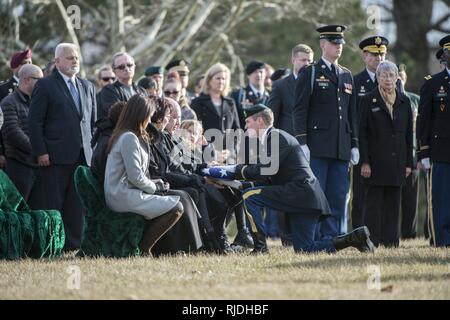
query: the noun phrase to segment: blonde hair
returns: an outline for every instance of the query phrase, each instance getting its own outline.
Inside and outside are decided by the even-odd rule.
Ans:
[[[225,65],[221,63],[216,63],[208,69],[205,75],[205,79],[202,87],[201,92],[207,95],[211,94],[210,93],[210,87],[209,83],[213,77],[217,74],[221,72],[225,72],[226,74],[226,82],[225,87],[222,93],[222,96],[227,96],[229,92],[230,88],[230,72],[229,68]]]
[[[190,119],[188,120],[184,120],[180,125],[180,129],[181,137],[189,146],[192,150],[196,148],[197,148],[196,144],[191,141],[184,135],[184,132],[186,132],[191,128],[193,127],[195,131],[199,132],[200,137],[203,133],[203,128],[201,123],[197,120]]]

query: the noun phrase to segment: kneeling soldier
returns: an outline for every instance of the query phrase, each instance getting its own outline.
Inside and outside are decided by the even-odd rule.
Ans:
[[[290,215],[289,220],[292,231],[294,251],[299,252],[316,252],[320,251],[333,252],[352,246],[363,252],[374,252],[374,247],[369,237],[369,230],[365,226],[358,228],[347,234],[332,238],[315,241],[315,234],[318,222],[330,215],[331,211],[325,196],[305,157],[297,140],[285,131],[273,128],[273,114],[271,110],[263,105],[256,105],[246,110],[246,128],[251,136],[259,138],[261,146],[257,164],[245,165],[238,165],[235,171],[236,179],[252,181],[262,185],[243,190],[243,198],[245,210],[251,225],[254,248],[253,253],[267,252],[266,233],[261,210],[265,207],[284,212]]]

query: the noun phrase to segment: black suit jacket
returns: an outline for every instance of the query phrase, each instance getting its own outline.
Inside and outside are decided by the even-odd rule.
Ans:
[[[450,76],[445,68],[443,71],[439,73],[427,78],[420,91],[419,114],[417,120],[416,133],[419,147],[418,160],[425,158],[430,157],[433,162],[443,162],[450,163]]]
[[[406,167],[412,168],[413,163],[412,154],[413,143],[412,112],[409,99],[405,95],[398,93],[393,108],[393,118],[390,113],[379,92],[378,87],[375,90],[363,97],[361,104],[362,110],[362,114],[360,126],[360,138],[361,164],[366,163],[370,164],[372,173],[370,178],[365,179],[370,185],[401,186],[405,181],[405,171]]]
[[[377,82],[373,82],[368,73],[366,67],[363,71],[354,76],[354,81],[356,93],[357,118],[358,125],[359,127],[359,123],[361,115],[361,108],[360,104],[361,104],[362,97],[369,93],[377,87]]]
[[[100,104],[98,107],[98,119],[107,118],[109,110],[113,104],[119,101],[127,102],[131,97],[131,96],[128,92],[124,90],[124,86],[120,81],[115,81],[114,83],[106,85],[99,93],[99,100]],[[145,95],[147,95],[146,91],[142,87],[138,86],[134,83],[132,83],[132,88],[138,93]]]
[[[195,111],[198,120],[202,122],[203,128],[205,131],[209,129],[218,129],[223,135],[223,147],[226,147],[226,130],[232,129],[235,130],[240,128],[238,113],[233,99],[227,97],[223,97],[222,112],[221,114],[218,113],[216,108],[212,102],[210,95],[201,94],[201,95],[192,101],[191,108]]]
[[[90,165],[92,155],[91,142],[94,125],[96,118],[96,106],[95,89],[92,83],[84,79],[76,77],[76,83],[80,98],[81,108],[81,114],[79,113],[69,90],[58,70],[55,68],[54,72],[49,76],[38,80],[33,91],[30,107],[29,118],[30,139],[33,153],[36,157],[48,153],[52,164],[75,164],[79,158],[81,149],[83,149],[87,164]]]
[[[301,69],[297,81],[295,93],[295,103],[293,113],[293,124],[295,137],[299,140],[300,144],[307,144],[313,157],[336,159],[346,161],[350,160],[350,149],[358,146],[358,140],[356,108],[356,98],[352,74],[349,70],[341,66],[337,66],[338,76],[333,74],[321,58],[318,63],[310,65]],[[313,69],[314,68],[314,79],[312,79]]]
[[[271,128],[267,134],[262,149],[265,156],[261,157],[258,164],[248,165],[238,165],[236,169],[237,179],[255,181],[260,182],[266,185],[261,194],[266,197],[275,201],[282,202],[294,209],[293,212],[317,212],[323,215],[327,215],[331,213],[327,200],[302,151],[299,143],[293,136],[282,130]],[[269,168],[273,168],[269,171],[263,172]]]
[[[294,132],[293,127],[293,123],[292,114],[295,102],[295,90],[296,80],[293,74],[292,74],[287,77],[274,82],[272,86],[272,91],[269,97],[268,102],[268,107],[273,111],[274,117],[274,127],[281,129],[287,132],[292,135]]]

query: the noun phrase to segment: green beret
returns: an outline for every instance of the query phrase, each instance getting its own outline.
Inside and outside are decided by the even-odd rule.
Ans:
[[[247,118],[265,110],[269,108],[263,104],[257,104],[247,107],[245,107],[244,110],[245,118]]]
[[[159,66],[149,66],[145,71],[145,76],[151,76],[155,74],[164,74],[165,69],[163,67]]]

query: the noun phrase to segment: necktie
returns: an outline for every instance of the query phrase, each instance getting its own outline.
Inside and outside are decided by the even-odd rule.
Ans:
[[[331,64],[331,70],[333,74],[337,77],[337,75],[336,68],[334,64]]]
[[[78,92],[72,80],[69,79],[68,81],[71,94],[77,108],[78,113],[80,113],[81,115],[80,108],[80,101]]]
[[[377,85],[378,85],[377,79],[375,75],[374,77],[374,84]]]
[[[256,99],[259,100],[261,95],[259,91],[257,91],[256,94]]]

